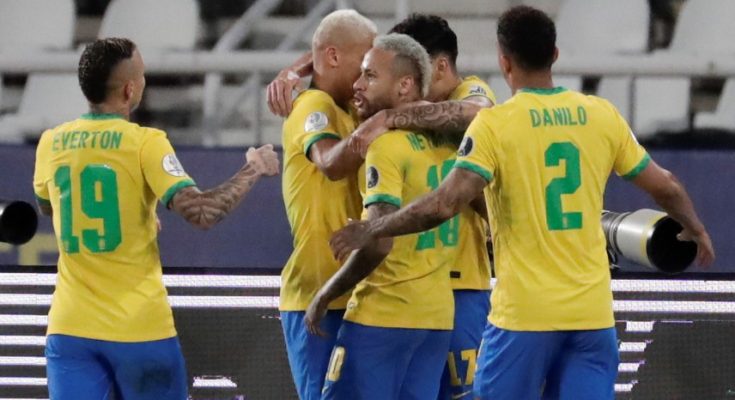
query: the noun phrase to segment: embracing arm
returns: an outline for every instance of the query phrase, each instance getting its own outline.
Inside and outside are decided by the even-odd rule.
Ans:
[[[471,171],[460,168],[455,168],[436,190],[395,212],[377,219],[349,224],[334,235],[330,241],[330,245],[337,259],[344,259],[352,250],[365,247],[378,239],[425,231],[437,226],[457,214],[461,208],[469,203],[481,193],[487,182],[483,177]]]
[[[178,213],[194,226],[203,229],[209,229],[226,217],[240,202],[262,175],[271,176],[278,174],[279,165],[276,153],[272,149],[271,144],[256,149],[252,148],[247,151],[247,162],[238,172],[225,182],[214,188],[203,192],[195,187],[187,187],[180,190],[174,195],[168,206]]]
[[[337,272],[318,292],[308,308],[305,317],[305,323],[308,331],[313,334],[324,336],[318,325],[326,312],[329,303],[351,289],[373,272],[389,253],[392,247],[392,238],[385,238],[373,242],[369,245],[354,252]],[[393,205],[385,203],[376,203],[369,206],[368,211],[368,219],[372,220],[395,212],[398,208]]]
[[[364,160],[360,154],[352,150],[348,145],[348,140],[339,140],[330,138],[326,138],[318,141],[311,146],[309,150],[309,158],[326,177],[333,181],[339,180],[353,175],[358,171]]]

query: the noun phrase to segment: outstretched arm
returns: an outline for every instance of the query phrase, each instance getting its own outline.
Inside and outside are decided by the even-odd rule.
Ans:
[[[279,173],[279,164],[276,153],[272,149],[272,145],[266,145],[256,149],[251,147],[246,154],[247,163],[234,175],[229,179],[215,188],[203,192],[195,187],[187,187],[180,190],[175,194],[167,206],[182,216],[191,224],[202,229],[209,229],[226,217],[240,202],[261,176],[273,176]]]
[[[474,172],[460,168],[454,168],[438,189],[422,197],[398,211],[374,220],[356,222],[348,225],[335,233],[330,241],[330,245],[336,258],[342,260],[348,256],[352,250],[363,248],[374,243],[377,239],[424,231],[437,226],[457,214],[461,208],[469,203],[479,195],[487,184],[486,180]]]
[[[690,197],[678,179],[670,172],[652,161],[632,182],[637,186],[647,192],[671,217],[682,225],[684,229],[679,235],[680,240],[694,241],[697,245],[697,252],[696,263],[701,266],[708,266],[715,260],[715,254],[709,234],[697,215]]]
[[[465,100],[458,101],[454,100],[436,103],[428,103],[424,102],[420,104],[380,111],[361,124],[355,132],[350,136],[350,145],[354,151],[365,154],[369,145],[378,137],[385,132],[391,129],[422,130],[428,130],[451,136],[461,136],[479,111],[484,107],[475,101]]]
[[[328,304],[352,288],[369,275],[383,260],[388,254],[392,247],[392,238],[377,240],[370,245],[355,252],[348,258],[346,262],[337,272],[319,291],[308,307],[304,320],[308,331],[312,334],[324,336],[319,325],[327,310]],[[395,212],[398,208],[393,205],[385,203],[378,203],[368,206],[368,219],[372,220]]]

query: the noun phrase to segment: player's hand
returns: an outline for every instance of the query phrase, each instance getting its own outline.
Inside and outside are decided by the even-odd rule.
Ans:
[[[267,87],[266,91],[267,103],[271,113],[282,117],[286,117],[291,113],[293,97],[292,94],[294,90],[300,93],[303,89],[300,78],[295,72],[290,70],[282,70],[276,77]]]
[[[386,123],[386,115],[385,111],[380,111],[365,121],[350,135],[348,145],[353,152],[361,154],[364,159],[368,148],[371,143],[388,130]]]
[[[368,231],[368,221],[351,221],[346,226],[333,234],[330,240],[330,246],[335,257],[339,262],[344,262],[353,250],[360,249],[365,247],[372,242],[376,240]]]
[[[326,333],[321,329],[320,324],[327,312],[328,304],[319,293],[318,293],[311,302],[306,310],[304,318],[304,323],[308,332],[313,335],[316,335],[322,337],[327,337]]]
[[[273,145],[267,144],[257,148],[249,148],[246,154],[246,158],[248,165],[254,169],[259,175],[274,176],[278,174],[280,170],[280,165],[277,154],[273,149]]]
[[[715,261],[715,252],[710,238],[706,230],[702,230],[702,232],[696,234],[686,229],[685,229],[677,235],[677,239],[681,241],[694,241],[697,245],[697,253],[695,261],[698,266],[706,268],[710,266]]]

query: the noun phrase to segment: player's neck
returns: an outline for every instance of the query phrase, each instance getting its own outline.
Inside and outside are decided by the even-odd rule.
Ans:
[[[515,73],[513,81],[513,94],[518,90],[525,88],[548,89],[554,88],[553,80],[550,71],[543,71],[523,72],[519,71]]]
[[[312,78],[312,82],[311,86],[328,94],[334,100],[337,105],[347,111],[351,97],[352,96],[344,94],[340,89],[339,84],[335,79],[327,79],[323,76],[315,72]]]
[[[104,103],[99,104],[90,104],[90,113],[97,114],[114,114],[122,116],[124,119],[129,120],[129,110],[127,107],[119,105],[115,105]]]
[[[433,92],[428,100],[435,102],[447,100],[452,93],[462,82],[462,78],[455,74],[451,74],[440,80],[434,83],[435,88],[434,88]]]

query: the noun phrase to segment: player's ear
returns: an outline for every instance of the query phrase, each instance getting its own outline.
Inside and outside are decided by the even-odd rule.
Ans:
[[[406,75],[401,78],[399,82],[399,95],[401,96],[405,96],[409,95],[416,85],[413,77]]]
[[[552,64],[555,63],[558,58],[559,54],[559,51],[558,47],[555,47],[553,57]]]
[[[338,67],[339,63],[339,56],[338,52],[336,48],[332,46],[328,46],[325,51],[327,64],[330,66],[328,67],[334,68]]]
[[[124,99],[127,103],[129,101],[133,98],[134,94],[134,83],[132,80],[128,80],[123,87],[123,93]]]
[[[433,72],[432,76],[433,80],[440,80],[444,75],[449,67],[448,60],[444,57],[438,57],[432,62],[433,66]]]

